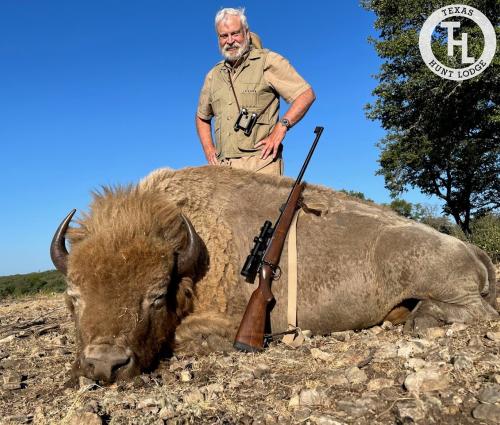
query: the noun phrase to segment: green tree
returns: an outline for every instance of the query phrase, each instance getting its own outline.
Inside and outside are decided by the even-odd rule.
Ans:
[[[353,197],[370,202],[374,202],[372,199],[368,198],[366,198],[365,194],[361,192],[343,189],[342,189],[339,191]]]
[[[380,168],[377,173],[384,176],[386,188],[396,197],[411,187],[444,200],[443,212],[452,217],[465,233],[470,234],[471,217],[475,214],[481,215],[500,207],[500,58],[497,40],[497,53],[491,65],[480,75],[465,81],[453,81],[441,78],[429,70],[421,57],[418,45],[419,32],[427,17],[438,8],[452,3],[448,1],[426,0],[362,0],[362,5],[377,15],[375,26],[380,32],[379,39],[371,39],[379,56],[384,60],[377,78],[379,82],[373,93],[377,97],[373,104],[367,105],[367,116],[374,120],[380,120],[388,135],[377,145],[382,150],[379,158]],[[440,61],[454,68],[461,67],[461,50],[455,47],[455,56],[448,58],[445,29],[438,26],[433,37],[432,47],[435,55]],[[454,38],[459,39],[463,31],[469,33],[469,55],[479,59],[484,45],[479,27],[469,19],[463,18]],[[500,0],[487,0],[467,1],[459,2],[475,7],[488,17],[499,35]]]
[[[399,214],[407,218],[414,218],[413,215],[413,211],[414,207],[413,204],[407,201],[397,198],[399,199],[394,199],[388,206]]]

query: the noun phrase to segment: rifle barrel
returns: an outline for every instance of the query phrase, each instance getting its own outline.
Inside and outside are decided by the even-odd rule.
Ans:
[[[293,192],[293,191],[298,184],[300,184],[306,169],[315,149],[318,142],[324,129],[324,127],[318,126],[317,125],[314,131],[316,135],[315,139],[312,145],[304,163],[303,163],[302,167],[289,195],[285,204],[287,204]],[[279,222],[279,217],[278,220]]]

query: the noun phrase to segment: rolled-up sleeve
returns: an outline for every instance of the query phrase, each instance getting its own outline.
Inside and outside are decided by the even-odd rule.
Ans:
[[[202,89],[200,93],[197,110],[197,116],[204,120],[209,120],[214,116],[211,104],[210,92],[210,88],[212,80],[212,71],[206,75]]]
[[[274,52],[269,52],[267,56],[264,68],[264,77],[268,84],[272,86],[287,103],[291,103],[301,94],[310,87],[310,86],[287,60],[282,56]]]

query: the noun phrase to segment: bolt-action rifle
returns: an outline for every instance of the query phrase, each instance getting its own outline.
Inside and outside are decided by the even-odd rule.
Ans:
[[[264,347],[264,334],[268,315],[274,299],[271,289],[271,281],[279,278],[281,273],[279,263],[285,240],[296,211],[301,207],[302,193],[305,186],[301,181],[316,146],[324,128],[317,126],[314,131],[316,137],[285,204],[280,209],[280,214],[273,228],[271,221],[266,221],[262,227],[259,236],[254,237],[254,246],[246,260],[241,273],[249,283],[253,283],[258,272],[259,274],[259,284],[257,288],[252,294],[242,319],[235,339],[234,346],[238,350],[248,352],[261,351]]]

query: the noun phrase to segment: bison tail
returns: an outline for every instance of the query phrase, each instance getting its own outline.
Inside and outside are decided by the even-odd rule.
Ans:
[[[487,280],[480,289],[480,293],[484,300],[486,301],[494,308],[498,311],[498,308],[496,294],[497,284],[495,268],[489,256],[480,248],[472,244],[468,244],[473,252],[484,265],[486,267],[488,279]]]

